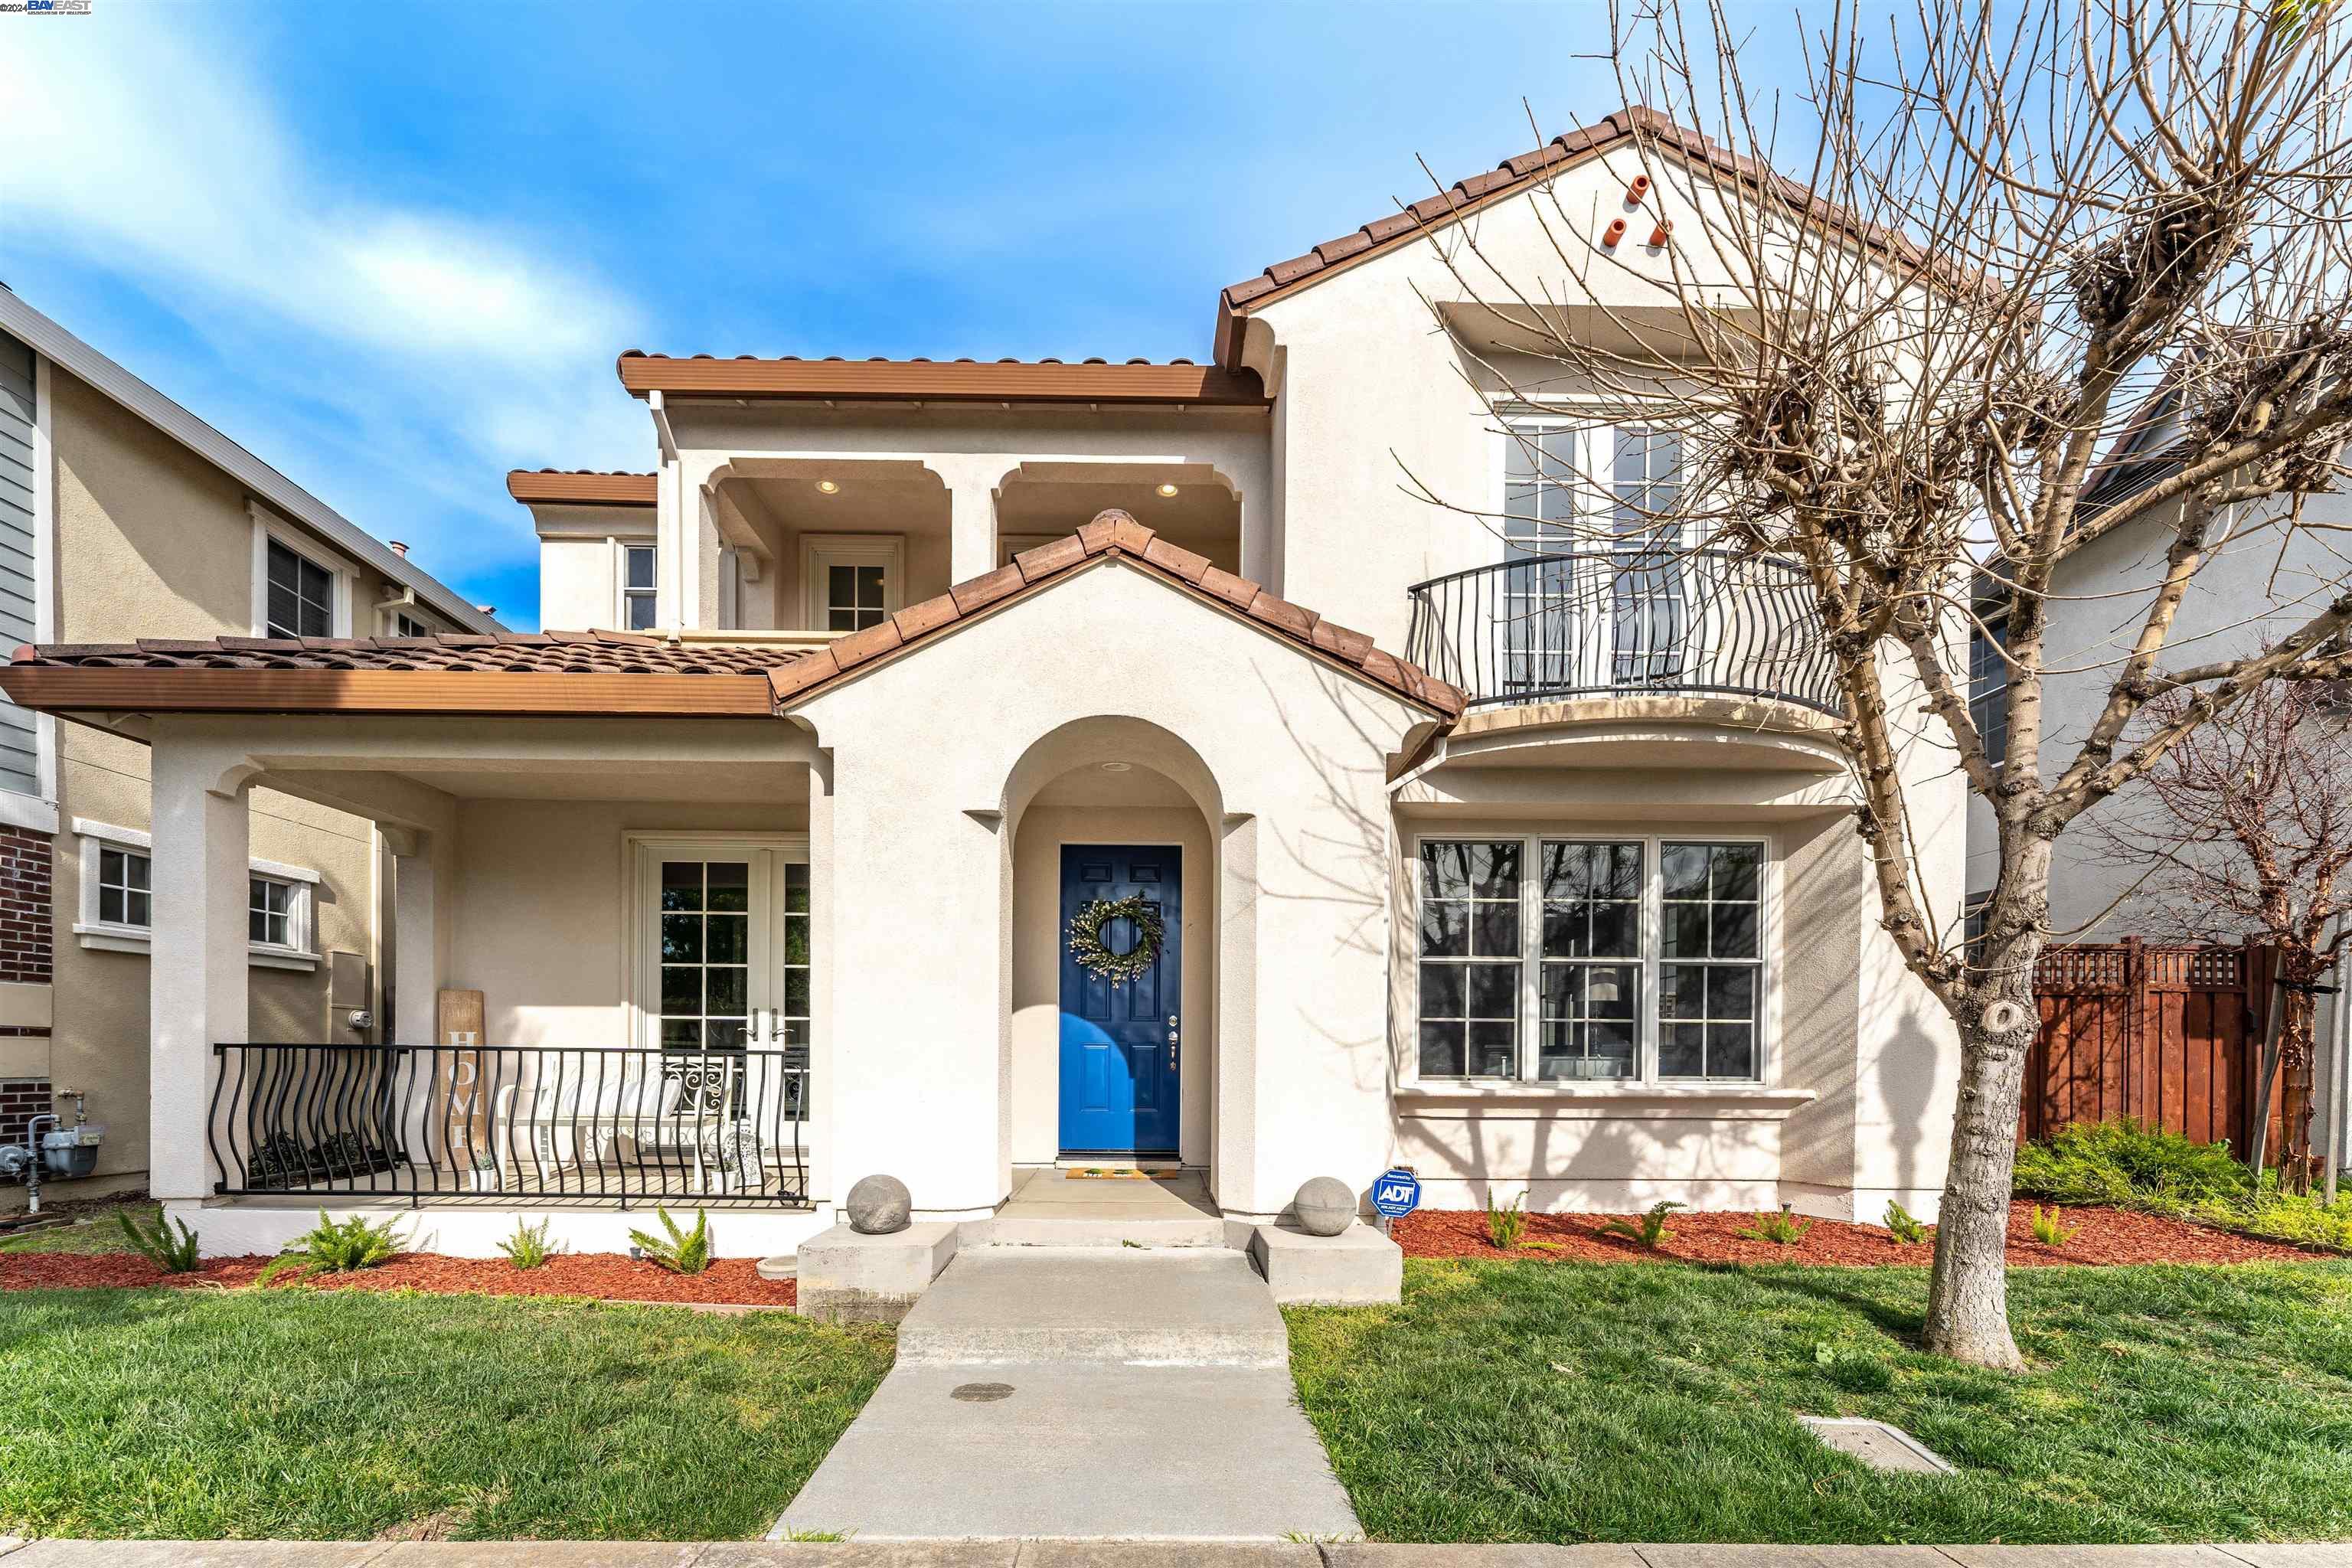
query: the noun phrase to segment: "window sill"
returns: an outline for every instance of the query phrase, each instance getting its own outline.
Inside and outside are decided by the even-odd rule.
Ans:
[[[148,955],[152,954],[152,932],[136,928],[77,922],[72,929],[82,949]],[[291,949],[248,943],[248,966],[307,972],[316,971],[320,962],[320,955]]]
[[[139,928],[78,922],[72,928],[80,946],[86,950],[148,954],[151,950],[151,933]]]
[[[1402,1109],[1421,1106],[1502,1106],[1552,1109],[1588,1115],[1680,1119],[1696,1115],[1738,1120],[1778,1120],[1819,1098],[1814,1090],[1731,1083],[1677,1085],[1611,1083],[1424,1081],[1397,1086],[1392,1096]]]

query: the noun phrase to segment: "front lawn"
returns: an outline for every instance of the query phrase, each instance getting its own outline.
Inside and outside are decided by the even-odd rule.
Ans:
[[[2130,1542],[2352,1538],[2352,1264],[2020,1269],[2010,1279],[2014,1323],[2033,1371],[2021,1378],[1965,1369],[1918,1352],[1926,1270],[1412,1260],[1399,1308],[1288,1310],[1295,1373],[1306,1408],[1372,1539],[1413,1542]],[[1794,1418],[1796,1413],[1874,1416],[1910,1430],[1961,1469],[1951,1479],[1884,1476],[1822,1447]]]
[[[668,1307],[313,1290],[24,1290],[0,1300],[0,1533],[188,1538],[554,1537],[694,1540],[761,1535],[862,1405],[892,1360],[887,1331],[836,1331],[775,1310],[726,1318]]]

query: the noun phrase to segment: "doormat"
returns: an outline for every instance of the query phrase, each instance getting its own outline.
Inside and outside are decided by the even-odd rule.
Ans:
[[[1175,1180],[1182,1174],[1181,1171],[1146,1171],[1130,1167],[1087,1167],[1063,1170],[1064,1179],[1147,1180]]]

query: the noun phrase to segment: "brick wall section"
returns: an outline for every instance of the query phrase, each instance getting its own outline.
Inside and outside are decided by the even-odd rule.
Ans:
[[[49,836],[15,827],[0,827],[0,982],[47,984],[52,983],[52,842]]]
[[[43,1079],[0,1079],[0,1144],[21,1144],[25,1139],[27,1122],[33,1116],[52,1110],[53,1106],[49,1080]]]

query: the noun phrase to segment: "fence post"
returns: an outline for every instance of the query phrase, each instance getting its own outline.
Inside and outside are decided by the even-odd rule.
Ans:
[[[2122,1047],[2120,1068],[2120,1094],[2126,1116],[2143,1121],[2138,1093],[2145,1077],[2139,1062],[2147,1042],[2146,1024],[2148,984],[2147,959],[2142,938],[2133,934],[2123,939],[2126,997],[2122,1021]]]

